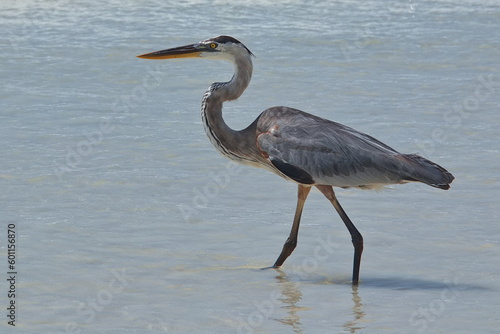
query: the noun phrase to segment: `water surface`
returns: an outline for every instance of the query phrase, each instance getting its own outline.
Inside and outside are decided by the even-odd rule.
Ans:
[[[500,7],[496,1],[351,1],[326,2],[216,1],[142,2],[138,1],[78,2],[4,1],[0,6],[2,80],[0,138],[3,145],[0,176],[3,235],[12,221],[18,230],[18,306],[16,329],[8,325],[3,311],[2,332],[31,333],[495,333],[499,327],[499,166],[500,44],[496,32],[500,31]],[[390,187],[383,191],[337,190],[339,200],[366,240],[359,288],[349,285],[352,256],[351,238],[333,208],[319,193],[312,193],[306,205],[297,249],[280,270],[258,270],[274,263],[289,232],[295,204],[296,186],[262,170],[236,166],[217,154],[204,133],[199,114],[201,96],[211,82],[231,79],[232,67],[227,63],[196,60],[154,62],[134,58],[137,54],[190,43],[221,34],[234,35],[256,54],[253,80],[242,98],[225,106],[226,121],[235,129],[246,127],[266,107],[285,104],[359,129],[406,153],[416,152],[444,166],[457,177],[449,192],[417,184]],[[7,286],[2,279],[0,305],[7,305]],[[6,243],[2,236],[2,257],[6,259]]]

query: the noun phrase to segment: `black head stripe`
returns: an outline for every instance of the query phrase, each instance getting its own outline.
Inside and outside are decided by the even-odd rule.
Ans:
[[[220,35],[222,36],[215,37],[208,40],[206,41],[215,41],[215,42],[223,44],[231,42],[231,43],[238,44],[244,47],[249,53],[249,54],[253,56],[253,53],[242,43],[236,39],[230,36],[224,35]]]

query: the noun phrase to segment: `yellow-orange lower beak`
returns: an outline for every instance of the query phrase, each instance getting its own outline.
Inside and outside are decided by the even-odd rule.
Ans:
[[[180,58],[184,58],[199,57],[203,51],[197,48],[197,44],[188,45],[164,50],[162,50],[153,52],[140,55],[136,56],[140,58],[151,59],[163,59]]]

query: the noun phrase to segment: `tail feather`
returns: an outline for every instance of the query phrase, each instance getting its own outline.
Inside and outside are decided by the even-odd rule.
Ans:
[[[445,169],[439,165],[433,162],[418,155],[414,154],[403,154],[402,156],[405,160],[411,164],[413,168],[410,169],[408,176],[403,179],[410,181],[418,181],[429,185],[438,188],[446,190],[450,188],[450,184],[454,180],[454,176]]]

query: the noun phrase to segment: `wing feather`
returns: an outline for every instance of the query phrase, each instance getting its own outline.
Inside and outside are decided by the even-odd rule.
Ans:
[[[287,165],[289,170],[300,170],[310,175],[315,184],[329,184],[342,187],[367,187],[387,184],[400,183],[404,180],[405,166],[401,159],[398,159],[399,153],[385,144],[370,136],[338,123],[327,120],[295,109],[284,107],[276,107],[265,110],[258,119],[257,128],[257,143],[262,153],[268,156],[271,161],[279,161],[283,166]],[[286,168],[280,168],[274,164],[282,173],[293,179],[295,178],[286,173]]]

